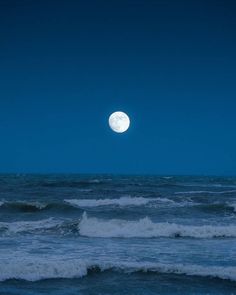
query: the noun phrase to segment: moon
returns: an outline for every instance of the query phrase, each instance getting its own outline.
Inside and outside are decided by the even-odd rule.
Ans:
[[[109,125],[111,129],[115,132],[119,133],[123,133],[123,132],[127,131],[130,125],[130,120],[127,114],[123,112],[119,111],[112,113],[109,118]]]

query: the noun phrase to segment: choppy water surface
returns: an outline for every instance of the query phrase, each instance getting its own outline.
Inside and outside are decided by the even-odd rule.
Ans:
[[[103,175],[0,175],[0,294],[130,294],[236,294],[236,178],[204,177],[117,176]]]

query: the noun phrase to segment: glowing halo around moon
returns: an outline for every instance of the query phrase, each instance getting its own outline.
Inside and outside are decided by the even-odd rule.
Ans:
[[[112,113],[109,118],[109,125],[111,129],[115,132],[119,133],[123,133],[123,132],[127,131],[130,125],[130,120],[127,114],[123,112],[119,111]]]

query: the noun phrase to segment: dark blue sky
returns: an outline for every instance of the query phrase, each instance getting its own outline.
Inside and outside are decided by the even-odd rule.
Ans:
[[[236,174],[236,5],[234,1],[220,0],[178,1],[174,0],[138,1],[121,0],[117,1],[71,1],[0,0],[0,134],[1,138],[0,153],[0,172],[29,172],[130,173],[173,174]],[[107,123],[108,116],[115,110],[122,110],[128,113],[131,119],[131,128],[124,134],[117,134],[111,131]]]

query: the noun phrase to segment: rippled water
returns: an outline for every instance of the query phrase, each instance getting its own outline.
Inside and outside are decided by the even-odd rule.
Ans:
[[[136,294],[236,294],[236,178],[204,177],[180,177],[88,175],[0,175],[0,294]]]

